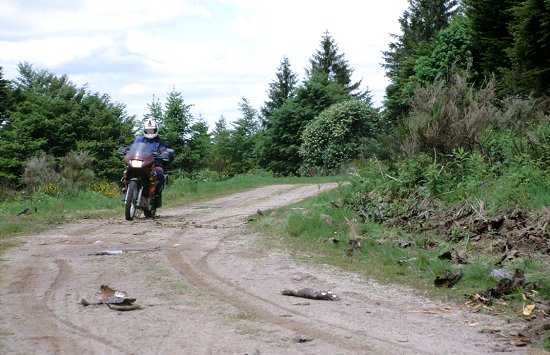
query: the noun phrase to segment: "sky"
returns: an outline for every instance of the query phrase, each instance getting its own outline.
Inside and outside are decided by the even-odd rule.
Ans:
[[[147,105],[158,99],[163,106],[167,95],[171,91],[179,92],[195,118],[203,118],[212,128],[222,115],[230,123],[241,117],[239,106],[244,96],[257,111],[268,99],[269,83],[276,81],[276,73],[283,59],[288,58],[292,69],[302,82],[310,59],[320,47],[325,30],[332,37],[353,71],[352,81],[362,81],[361,90],[370,90],[375,106],[381,106],[388,81],[383,68],[383,52],[393,40],[390,34],[400,34],[399,20],[408,6],[408,0],[363,1],[351,0],[280,0],[274,1],[246,0],[0,0],[0,63],[5,79],[13,80],[19,76],[17,64],[28,62],[37,70],[46,70],[57,75],[67,75],[72,82],[80,87],[85,85],[90,92],[108,94],[113,102],[124,104],[128,114],[140,119],[149,111]]]

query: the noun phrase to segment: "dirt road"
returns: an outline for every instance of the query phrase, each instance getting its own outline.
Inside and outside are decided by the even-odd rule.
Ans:
[[[526,348],[507,347],[491,330],[503,330],[507,326],[493,318],[467,312],[454,305],[435,302],[413,296],[406,288],[384,286],[359,276],[342,272],[328,266],[312,265],[294,260],[283,251],[267,250],[258,241],[263,237],[245,232],[244,227],[248,218],[259,210],[273,209],[301,200],[335,186],[330,184],[314,185],[279,185],[260,188],[195,205],[160,209],[155,220],[140,218],[129,223],[122,216],[101,220],[84,220],[58,227],[45,233],[20,238],[22,245],[7,252],[2,261],[0,292],[0,353],[7,354],[486,354],[505,349],[514,353],[528,353]],[[83,307],[81,299],[96,302],[95,296],[101,284],[125,291],[143,308],[124,312],[109,309],[104,305]],[[281,295],[282,289],[298,289],[304,287],[332,291],[341,298],[336,301],[323,301]]]

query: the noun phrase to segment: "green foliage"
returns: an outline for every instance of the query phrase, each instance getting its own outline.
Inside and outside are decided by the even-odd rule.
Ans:
[[[253,108],[248,100],[243,97],[240,106],[242,117],[233,123],[234,128],[230,133],[226,142],[224,155],[228,163],[226,171],[227,175],[231,176],[244,173],[255,167],[257,162],[255,147],[258,138],[257,134],[259,127],[259,120],[257,111]]]
[[[310,80],[296,90],[296,95],[284,103],[282,107],[273,112],[271,126],[265,130],[259,151],[260,166],[282,175],[296,175],[301,164],[301,159],[299,155],[299,148],[302,143],[302,134],[307,124],[325,109],[336,103],[344,101],[348,99],[347,93],[341,85],[329,82],[325,74],[319,73]]]
[[[313,120],[323,111],[334,104],[349,100],[351,98],[359,98],[370,104],[371,99],[367,91],[363,93],[358,91],[360,82],[352,83],[351,78],[353,70],[349,65],[343,54],[339,53],[338,45],[328,32],[325,32],[322,38],[320,48],[314,54],[310,60],[311,67],[306,70],[306,79],[302,86],[295,89],[292,95],[285,100],[275,109],[271,111],[269,122],[258,143],[258,161],[260,166],[281,175],[296,175],[302,162],[299,152],[302,141],[302,135],[307,124]]]
[[[474,71],[478,72],[486,78],[496,73],[498,79],[500,79],[503,69],[511,67],[511,61],[506,52],[513,44],[513,37],[510,31],[510,26],[514,18],[511,9],[524,0],[464,0],[465,8],[465,14],[468,20],[472,42],[473,66]]]
[[[160,127],[159,134],[170,143],[171,148],[175,150],[175,157],[171,168],[178,170],[185,170],[193,163],[188,160],[195,153],[189,152],[188,141],[190,132],[190,128],[193,118],[190,112],[191,105],[186,105],[181,93],[173,90],[168,94],[165,104],[164,111],[162,111],[162,121],[158,122]],[[157,108],[152,105],[150,115],[158,115]]]
[[[348,203],[374,221],[378,221],[404,214],[429,214],[430,205],[434,203],[444,203],[450,206],[456,203],[467,201],[471,204],[477,204],[481,201],[485,210],[489,213],[498,213],[507,211],[517,206],[528,209],[539,209],[550,204],[550,181],[547,177],[549,148],[542,143],[547,139],[549,123],[547,118],[539,122],[529,124],[530,130],[487,130],[481,135],[480,144],[475,150],[467,150],[462,147],[455,148],[447,154],[422,153],[398,160],[394,163],[382,162],[375,159],[369,160],[354,180],[354,185],[357,192],[349,195]]]
[[[222,178],[218,172],[207,169],[196,171],[192,174],[191,178],[193,181],[204,182],[211,182],[220,181],[223,179]]]
[[[472,61],[470,49],[470,40],[463,22],[455,19],[449,26],[438,32],[433,44],[433,48],[430,54],[417,57],[413,70],[414,74],[406,80],[403,89],[403,98],[408,98],[412,97],[416,86],[424,86],[432,84],[437,77],[446,77],[450,74],[452,70],[466,70],[468,66]]]
[[[199,119],[190,126],[190,136],[187,142],[185,151],[179,153],[183,156],[180,159],[182,160],[185,171],[194,172],[202,170],[207,168],[210,157],[212,145],[210,134],[208,132],[208,124],[203,120]]]
[[[268,93],[268,99],[260,110],[262,118],[262,127],[269,127],[270,125],[272,115],[275,110],[280,108],[284,103],[294,95],[294,91],[298,80],[297,74],[292,71],[289,59],[285,56],[278,69],[276,75],[277,80],[270,83]]]
[[[408,100],[403,91],[404,86],[415,73],[414,68],[419,57],[424,56],[429,56],[433,49],[433,43],[439,31],[447,27],[456,11],[458,2],[454,0],[409,0],[409,7],[399,19],[402,35],[391,35],[396,40],[388,45],[390,50],[383,52],[384,62],[383,66],[386,70],[390,83],[386,89],[386,100],[385,105],[391,119],[397,121],[406,116],[410,108]]]
[[[156,100],[154,94],[152,102],[147,104],[148,110],[149,110],[146,114],[145,113],[141,122],[143,124],[148,121],[151,120],[158,123],[163,123],[164,115],[163,109],[159,99],[157,97]],[[176,94],[175,91],[174,94]]]
[[[481,153],[476,151],[472,152],[468,152],[461,148],[457,148],[449,155],[449,159],[447,164],[450,174],[450,184],[454,184],[456,187],[455,189],[462,192],[463,196],[475,195],[480,192],[480,189],[483,181],[492,175],[493,171],[489,164],[485,161],[484,157]]]
[[[337,169],[359,156],[362,140],[367,137],[374,137],[379,131],[379,113],[367,103],[359,100],[351,100],[332,105],[306,126],[303,132],[299,153],[302,159],[302,165],[300,170],[303,175],[308,175],[314,172],[328,171]]]
[[[7,122],[7,112],[12,104],[10,95],[11,97],[10,85],[9,81],[4,79],[3,74],[3,69],[0,65],[0,134],[2,128]]]
[[[526,155],[546,166],[550,166],[550,117],[547,116],[538,120],[532,118],[539,116],[535,110],[524,111],[523,120],[516,119],[513,115],[509,116],[508,124],[505,124],[502,129],[492,127],[484,131],[479,140],[479,149],[490,162],[495,163],[513,159],[517,156]],[[507,108],[507,112],[513,110]]]
[[[542,344],[542,348],[547,351],[550,351],[550,336],[548,336],[543,340]]]
[[[351,77],[354,71],[349,66],[344,54],[339,52],[338,44],[336,42],[326,30],[321,39],[320,47],[310,59],[310,68],[306,70],[307,80],[310,81],[317,75],[321,74],[327,78],[328,82],[340,84],[349,96],[357,98],[364,99],[368,97],[368,92],[362,93],[358,91],[361,81],[352,84]]]
[[[227,155],[226,153],[228,148],[230,132],[225,119],[222,115],[219,120],[215,124],[214,130],[212,132],[212,151],[209,166],[220,175],[224,175],[228,165]]]
[[[514,39],[514,45],[509,48],[509,53],[513,63],[513,67],[509,74],[508,84],[513,87],[514,91],[528,95],[533,93],[538,96],[546,95],[550,96],[550,67],[548,61],[550,57],[550,2],[543,0],[527,0],[519,3],[514,9],[514,21],[512,27],[512,32]]]
[[[66,76],[57,76],[46,71],[35,71],[30,64],[19,64],[20,77],[14,82],[13,103],[7,113],[10,123],[2,128],[0,144],[0,175],[11,184],[18,185],[23,173],[24,162],[42,152],[57,157],[61,157],[72,151],[87,150],[93,158],[95,175],[104,177],[115,178],[109,167],[113,162],[111,158],[114,154],[119,136],[129,134],[133,126],[133,119],[127,116],[122,105],[112,103],[107,95],[92,94],[70,82]]]
[[[173,174],[180,175],[186,175],[207,168],[212,152],[212,144],[211,139],[206,122],[201,118],[195,120],[190,111],[192,105],[185,103],[181,93],[174,89],[168,93],[164,107],[159,100],[153,97],[153,101],[148,104],[149,112],[144,115],[144,121],[150,119],[156,122],[159,126],[159,135],[169,143],[169,147],[175,150],[175,155],[174,160],[169,168]]]

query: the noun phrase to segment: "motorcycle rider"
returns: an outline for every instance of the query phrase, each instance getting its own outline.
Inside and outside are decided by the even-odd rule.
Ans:
[[[163,161],[159,156],[168,149],[165,140],[158,135],[158,127],[157,123],[149,119],[144,123],[143,130],[143,136],[138,136],[133,143],[137,143],[141,142],[149,144],[156,157],[160,158],[154,160],[153,174],[155,175],[157,183],[154,192],[153,200],[157,207],[162,207],[162,192],[165,182]]]

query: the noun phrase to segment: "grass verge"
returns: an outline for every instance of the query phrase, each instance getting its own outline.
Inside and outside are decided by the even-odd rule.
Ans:
[[[547,322],[550,305],[550,290],[549,257],[541,252],[511,256],[502,261],[503,255],[509,255],[488,237],[489,243],[475,241],[468,238],[454,239],[445,233],[426,232],[363,219],[353,208],[347,208],[344,202],[354,190],[353,186],[347,185],[291,206],[280,208],[274,213],[265,213],[250,224],[252,228],[269,237],[266,246],[284,249],[297,258],[332,265],[346,271],[357,272],[382,283],[408,285],[419,295],[455,302],[469,307],[475,311],[482,311],[511,319],[526,319],[532,324],[536,321]],[[493,297],[490,306],[479,302],[476,297],[500,286],[500,282],[490,274],[497,269],[524,271],[526,285],[514,288],[508,293]],[[451,287],[435,287],[436,279],[444,278],[446,274],[455,275],[461,274],[459,281]],[[456,251],[462,251],[468,260],[461,264],[449,256]],[[548,350],[550,339],[543,336],[538,346]],[[525,307],[536,304],[535,311],[528,315],[523,314]]]

